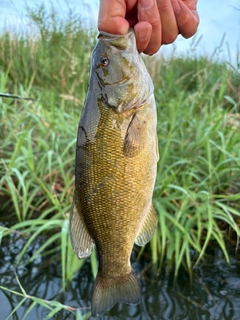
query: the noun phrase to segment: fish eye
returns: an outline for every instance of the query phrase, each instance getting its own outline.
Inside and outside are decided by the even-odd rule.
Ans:
[[[106,56],[102,56],[100,59],[100,65],[103,69],[104,68],[108,65],[109,61],[107,57]]]

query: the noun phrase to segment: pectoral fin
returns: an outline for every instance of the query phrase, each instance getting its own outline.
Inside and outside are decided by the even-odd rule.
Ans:
[[[155,208],[151,205],[150,209],[142,226],[138,235],[135,240],[135,242],[138,246],[142,246],[149,242],[153,235],[157,226],[158,220]]]
[[[70,237],[72,245],[73,248],[78,258],[80,259],[88,257],[91,253],[94,246],[94,242],[90,235],[89,234],[84,221],[81,210],[80,211],[79,205],[76,204],[75,199],[74,199],[71,210],[70,215]]]
[[[146,125],[146,121],[144,120],[140,120],[137,115],[138,114],[135,114],[132,119],[127,130],[127,131],[124,142],[124,154],[128,157],[134,157],[138,155],[144,148],[145,144]]]

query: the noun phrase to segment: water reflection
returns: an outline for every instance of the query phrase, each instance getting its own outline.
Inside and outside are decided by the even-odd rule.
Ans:
[[[166,275],[163,269],[158,277],[154,276],[153,270],[149,269],[140,280],[143,294],[143,299],[141,305],[131,306],[124,304],[118,304],[107,314],[100,319],[105,320],[109,319],[162,320],[209,320],[238,320],[240,312],[240,254],[232,255],[231,262],[228,266],[219,250],[211,250],[211,253],[203,264],[194,271],[194,277],[192,285],[186,272],[182,269],[177,280],[173,282],[173,275]],[[49,300],[56,300],[66,305],[82,309],[82,314],[87,314],[90,310],[91,293],[93,282],[89,262],[86,263],[79,273],[75,275],[66,292],[61,291],[61,267],[55,256],[51,258],[41,256],[33,263],[27,267],[20,265],[15,271],[14,264],[25,241],[13,235],[9,244],[9,238],[4,238],[0,250],[0,277],[1,285],[12,290],[20,291],[14,272],[16,272],[22,285],[28,294]],[[23,298],[0,289],[0,320],[5,319]],[[43,319],[50,311],[37,304],[26,316],[25,320],[38,319]],[[10,319],[17,320],[22,320],[32,301],[27,300]],[[75,319],[75,314],[63,310],[51,319]],[[40,238],[26,253],[25,258],[30,257],[44,240]],[[147,261],[141,261],[133,265],[136,272],[140,273],[147,265]]]

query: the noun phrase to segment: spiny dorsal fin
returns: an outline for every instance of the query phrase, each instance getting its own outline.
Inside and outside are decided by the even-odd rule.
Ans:
[[[91,253],[94,246],[94,242],[90,235],[89,234],[84,221],[81,211],[79,207],[76,203],[75,200],[75,196],[74,198],[70,214],[70,237],[73,249],[78,257],[80,259],[88,257]]]
[[[92,303],[92,316],[95,317],[101,315],[112,308],[117,302],[121,302],[131,304],[136,304],[140,303],[141,299],[141,290],[136,276],[132,270],[129,274],[124,275],[114,278],[103,278],[97,274],[97,276],[93,290]]]
[[[157,226],[158,220],[157,214],[155,209],[152,204],[150,208],[150,209],[142,225],[139,233],[135,240],[135,242],[138,246],[142,246],[149,242],[153,235]]]

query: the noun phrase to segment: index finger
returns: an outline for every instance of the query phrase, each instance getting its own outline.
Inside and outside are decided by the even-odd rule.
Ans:
[[[139,0],[138,3],[138,18],[139,22],[146,22],[150,24],[152,28],[151,36],[147,45],[144,51],[144,53],[151,55],[157,52],[161,45],[162,37],[162,33],[161,20],[159,12],[157,5],[156,0],[148,0],[150,1]]]

